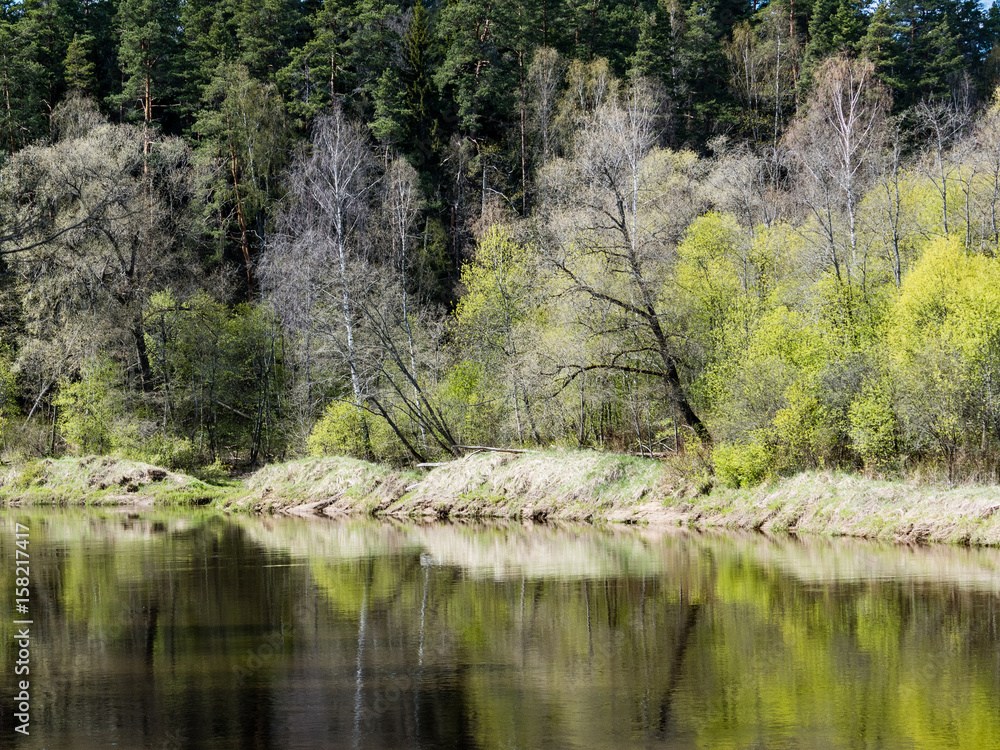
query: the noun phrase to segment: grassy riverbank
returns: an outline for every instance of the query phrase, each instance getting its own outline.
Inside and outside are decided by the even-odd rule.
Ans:
[[[213,485],[191,476],[137,461],[107,456],[88,456],[80,458],[45,459],[6,467],[0,474],[0,503],[9,505],[28,504],[77,504],[100,505],[147,504],[170,505],[207,505],[225,498],[238,491],[239,482],[223,482]]]
[[[586,451],[548,451],[523,454],[484,453],[466,457],[426,471],[402,470],[342,457],[298,460],[266,467],[238,482],[210,484],[188,476],[121,459],[97,458],[47,460],[8,470],[0,482],[0,500],[8,503],[37,502],[171,504],[211,505],[227,512],[365,514],[389,517],[493,518],[644,523],[850,536],[907,542],[941,542],[981,545],[1000,545],[1000,488],[976,486],[951,488],[942,485],[881,481],[841,473],[823,472],[805,473],[751,489],[735,490],[712,488],[707,468],[690,461],[662,461]]]
[[[357,512],[388,516],[491,517],[662,524],[849,536],[906,542],[940,542],[982,545],[1000,545],[1000,488],[977,486],[949,488],[945,485],[874,480],[844,473],[808,472],[750,489],[713,488],[706,469],[690,464],[584,451],[549,451],[518,455],[492,453],[469,456],[423,473],[397,471],[350,459],[333,458],[296,461],[263,469],[247,481],[248,493],[234,504],[242,508],[335,514]]]

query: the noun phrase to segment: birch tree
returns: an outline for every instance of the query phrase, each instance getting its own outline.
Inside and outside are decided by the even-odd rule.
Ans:
[[[374,161],[363,133],[339,111],[314,121],[311,152],[294,163],[288,176],[288,206],[262,265],[269,296],[288,328],[304,339],[307,379],[312,379],[310,357],[315,345],[346,368],[352,403],[362,410],[368,389],[360,367],[357,336],[358,316],[354,300],[365,283],[366,250],[363,234],[377,180]]]
[[[875,178],[885,136],[889,97],[885,89],[875,78],[873,65],[865,59],[857,60],[842,55],[826,60],[816,74],[816,88],[807,114],[793,125],[788,141],[797,169],[799,196],[806,214],[811,220],[804,224],[806,235],[817,250],[816,264],[820,273],[831,269],[841,309],[849,328],[854,315],[855,272],[865,267],[866,257],[859,257],[858,231],[859,206],[865,190]]]
[[[698,213],[699,202],[691,172],[697,161],[694,156],[656,150],[658,100],[652,87],[638,79],[622,97],[600,107],[576,139],[573,158],[554,162],[545,173],[550,208],[543,247],[548,249],[546,260],[568,293],[579,300],[580,317],[576,323],[582,335],[600,345],[594,361],[560,362],[556,366],[565,384],[591,371],[615,371],[659,378],[680,419],[702,439],[709,439],[707,429],[693,408],[682,379],[681,332],[674,329],[663,290],[677,244],[691,219]]]
[[[414,424],[443,450],[450,453],[454,442],[443,415],[432,404],[421,375],[423,367],[418,319],[431,313],[418,310],[411,297],[410,279],[413,253],[413,229],[419,205],[416,173],[405,162],[394,162],[386,175],[380,173],[364,131],[338,111],[315,122],[311,153],[295,162],[288,176],[288,204],[280,220],[280,228],[263,259],[262,274],[270,298],[287,328],[297,337],[306,382],[305,409],[310,410],[330,393],[337,397],[346,389],[352,405],[358,410],[365,454],[371,451],[366,413],[383,418],[413,457],[423,460],[424,454],[407,429]]]

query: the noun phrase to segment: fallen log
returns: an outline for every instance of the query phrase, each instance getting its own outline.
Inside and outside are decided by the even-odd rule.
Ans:
[[[497,452],[518,453],[530,453],[537,452],[539,451],[528,449],[519,449],[479,446],[453,445],[452,447],[456,449],[476,451]]]

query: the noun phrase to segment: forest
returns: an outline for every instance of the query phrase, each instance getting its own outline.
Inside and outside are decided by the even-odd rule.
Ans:
[[[448,459],[463,445],[587,447],[651,455],[699,455],[724,485],[748,486],[775,475],[823,466],[893,476],[1000,481],[1000,14],[969,0],[884,0],[874,5],[848,0],[516,0],[394,4],[377,0],[27,0],[0,3],[0,446],[4,463],[59,454],[117,454],[180,469],[249,467],[306,454],[343,453],[394,464]]]

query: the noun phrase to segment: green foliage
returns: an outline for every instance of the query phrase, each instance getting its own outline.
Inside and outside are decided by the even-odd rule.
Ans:
[[[905,279],[894,317],[895,323],[892,339],[903,358],[916,356],[925,347],[941,347],[959,353],[964,361],[972,363],[987,354],[990,346],[1000,334],[1000,267],[995,259],[965,252],[959,238],[937,240],[929,245],[918,262]]]
[[[194,471],[204,463],[205,457],[197,448],[192,440],[158,430],[140,438],[134,436],[116,447],[114,453],[122,457],[141,461],[172,470]]]
[[[187,461],[215,460],[232,446],[246,447],[251,462],[283,448],[283,433],[277,419],[285,378],[276,320],[267,308],[242,305],[231,309],[203,294],[180,304],[169,291],[154,296],[146,339],[152,369],[162,390],[157,408],[164,431],[158,451],[170,461],[184,467]]]
[[[768,471],[864,463],[873,470],[927,460],[979,464],[987,476],[1000,454],[1000,276],[1000,159],[995,108],[975,123],[970,103],[993,86],[986,58],[996,39],[1000,13],[966,3],[888,1],[868,9],[854,0],[689,3],[643,0],[634,3],[469,1],[436,3],[153,0],[0,2],[0,143],[7,156],[0,186],[0,333],[11,346],[0,358],[0,425],[6,450],[29,455],[51,452],[53,419],[74,451],[115,451],[173,466],[265,461],[309,440],[309,448],[396,460],[445,452],[450,441],[578,444],[654,452],[715,438],[723,465],[769,461]],[[331,110],[358,126],[354,154],[315,152],[301,140]],[[324,210],[338,160],[355,164],[343,245],[331,250],[333,212]],[[822,117],[853,100],[837,87],[866,68],[892,90],[892,105],[867,78],[857,118]],[[262,262],[263,252],[305,225],[300,251],[279,269]],[[390,204],[386,166],[403,158],[415,169]],[[348,390],[372,412],[323,406]],[[784,141],[798,154],[793,169],[779,154],[793,110],[796,130]],[[293,300],[281,308],[267,273],[277,274]],[[328,171],[304,176],[307,152]],[[736,467],[737,483],[760,472]]]
[[[0,129],[4,152],[11,153],[25,146],[45,133],[46,115],[44,106],[48,81],[44,66],[39,57],[41,40],[34,36],[27,20],[4,19],[0,24],[0,72],[5,100],[10,105],[0,109]]]
[[[532,286],[532,252],[529,247],[515,240],[508,229],[497,225],[489,228],[479,242],[473,260],[462,267],[461,280],[466,290],[456,309],[455,318],[460,329],[479,345],[509,354],[513,346],[516,327],[528,318],[531,312],[528,307]]]
[[[363,456],[366,451],[364,431],[365,415],[360,408],[350,403],[337,401],[330,404],[326,409],[322,417],[316,424],[309,436],[307,442],[310,455],[316,457],[334,454],[340,454],[358,457]]]
[[[70,91],[77,91],[85,93],[93,93],[96,86],[96,67],[90,59],[94,38],[91,34],[75,35],[68,47],[64,63],[66,84]]]
[[[902,51],[898,39],[903,28],[897,20],[891,3],[887,0],[881,0],[873,13],[866,32],[860,44],[860,49],[874,65],[878,78],[894,92],[904,87],[905,73],[902,69]]]
[[[756,442],[746,444],[720,445],[714,449],[712,456],[716,477],[722,485],[735,488],[747,488],[755,486],[764,481],[773,470],[773,455],[765,445]]]
[[[893,371],[900,390],[900,409],[905,428],[914,444],[928,446],[943,456],[952,468],[961,450],[989,436],[995,441],[997,379],[1000,374],[1000,268],[996,259],[966,253],[958,238],[932,242],[904,281],[889,339],[893,355]]]
[[[407,107],[406,91],[395,68],[388,68],[381,75],[375,91],[375,99],[374,103],[375,119],[370,125],[373,135],[385,144],[400,145],[404,142],[407,132],[406,123],[412,113]]]
[[[480,363],[472,361],[462,361],[449,369],[442,384],[440,395],[443,407],[452,417],[451,422],[457,431],[455,437],[460,443],[493,444],[495,429],[501,418],[484,366]]]
[[[242,64],[220,65],[204,94],[206,106],[193,127],[201,139],[195,156],[201,167],[197,189],[202,200],[197,207],[207,229],[206,246],[218,248],[215,259],[224,261],[227,249],[232,252],[244,268],[249,292],[254,288],[251,270],[259,251],[260,229],[265,219],[265,210],[280,192],[279,175],[287,163],[289,136],[283,105],[274,86],[254,79]]]
[[[321,419],[317,421],[307,440],[309,455],[316,457],[332,455],[346,455],[360,458],[369,453],[377,461],[395,464],[405,461],[405,455],[396,436],[384,418],[370,413],[348,402],[335,400],[328,405]]]
[[[27,489],[44,483],[47,474],[45,462],[41,461],[32,461],[24,464],[17,476],[16,485],[20,488]]]
[[[148,124],[159,118],[157,114],[176,93],[176,81],[180,72],[170,64],[176,59],[178,41],[175,32],[179,25],[179,3],[175,0],[122,0],[118,6],[116,22],[121,31],[117,53],[123,72],[123,84],[121,92],[113,97],[114,103],[130,112],[138,102],[135,118]]]
[[[85,363],[78,380],[61,382],[58,399],[54,402],[60,410],[60,427],[64,437],[77,455],[109,453],[126,440],[124,400],[121,388],[122,374],[120,368],[113,362],[105,358],[94,358]]]
[[[246,67],[256,81],[263,82],[273,80],[279,70],[287,65],[290,50],[301,40],[305,25],[302,17],[301,4],[292,0],[255,0],[251,2],[233,2],[232,22],[237,51],[236,62]]]
[[[733,215],[710,212],[699,217],[688,227],[684,240],[678,248],[678,262],[674,276],[674,285],[668,286],[668,293],[682,300],[693,325],[705,338],[705,346],[715,349],[715,356],[741,348],[745,345],[748,331],[766,307],[768,297],[773,289],[774,259],[763,231],[755,239],[743,230]]]
[[[21,411],[18,404],[19,387],[17,374],[14,370],[14,362],[10,352],[0,350],[0,436],[2,436],[3,448],[7,448],[11,436],[13,424],[17,418],[21,416]]]
[[[855,450],[869,469],[883,470],[891,464],[898,454],[899,444],[899,425],[890,396],[883,383],[868,389],[859,397],[851,403],[849,411],[851,441]]]
[[[513,46],[519,44],[516,39],[504,39],[504,31],[515,29],[516,6],[507,4],[496,6],[482,0],[448,3],[441,9],[438,20],[439,28],[446,42],[446,53],[435,75],[435,81],[439,89],[451,99],[456,112],[460,132],[474,137],[485,132],[504,117],[502,113],[512,113],[514,109],[512,96],[516,91],[515,67],[510,57],[512,49],[505,42],[513,42]],[[496,60],[497,64],[482,65],[484,59]]]

